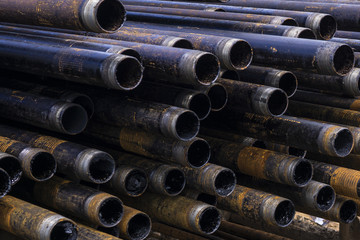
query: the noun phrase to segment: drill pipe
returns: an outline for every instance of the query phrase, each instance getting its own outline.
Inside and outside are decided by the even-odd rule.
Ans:
[[[294,26],[298,26],[298,23],[293,19],[289,17],[274,16],[253,14],[246,14],[226,12],[207,11],[190,9],[178,8],[156,7],[151,6],[131,5],[127,5],[125,9],[129,12],[137,12],[150,13],[171,15],[175,15],[193,17],[208,18],[212,19],[229,20],[243,22],[251,22],[267,24],[281,25]]]
[[[306,186],[302,187],[296,187],[283,185],[279,184],[275,184],[271,182],[253,178],[254,177],[240,176],[239,181],[243,184],[248,187],[255,188],[260,190],[265,191],[290,199],[295,205],[297,210],[316,216],[317,212],[323,212],[327,211],[332,208],[335,202],[335,197],[336,197],[334,189],[330,185],[315,181],[310,181]]]
[[[336,96],[325,94],[300,90],[295,93],[291,100],[294,100],[304,102],[311,103],[339,108],[357,111],[360,111],[360,99],[356,98],[348,98]]]
[[[76,240],[78,231],[77,227],[73,221],[58,214],[39,207],[16,198],[11,196],[6,196],[0,200],[0,228],[9,232],[17,236],[25,239],[42,240],[55,240],[59,239],[64,240]]]
[[[123,27],[121,30],[114,34],[108,35],[103,34],[101,35],[107,38],[125,40],[130,38],[137,42],[147,42],[140,40],[145,36],[147,40],[152,34],[164,34],[181,38],[188,40],[192,44],[195,49],[203,51],[210,52],[214,54],[218,57],[222,67],[228,69],[238,70],[242,70],[248,67],[252,60],[253,55],[251,46],[245,41],[240,39],[230,38],[200,34],[191,34],[179,32],[158,30],[154,29],[150,29],[133,27]]]
[[[217,202],[217,199],[215,195],[211,195],[204,193],[200,192],[189,187],[185,187],[185,188],[181,193],[181,195],[188,198],[206,203],[210,205],[216,206]]]
[[[116,167],[114,175],[106,185],[112,191],[122,194],[134,197],[138,197],[144,193],[148,186],[148,179],[147,175],[142,168],[140,168],[120,163]]]
[[[236,143],[209,137],[206,138],[212,149],[212,155],[211,162],[222,165],[248,175],[268,180],[293,186],[302,187],[308,184],[312,176],[312,168],[310,163],[305,159],[292,156],[285,154],[250,146],[246,146],[247,144]],[[249,155],[252,158],[249,160]]]
[[[150,193],[144,193],[141,197],[133,198],[124,197],[124,201],[130,206],[145,212],[156,219],[166,224],[197,233],[204,234],[211,234],[217,230],[221,221],[221,215],[218,209],[213,206],[187,198],[180,196],[171,197],[167,196]]]
[[[104,183],[110,180],[114,173],[115,167],[114,161],[110,155],[104,152],[71,142],[48,136],[3,125],[0,125],[0,136],[4,136],[15,140],[27,143],[35,147],[44,149],[53,154],[57,162],[57,171],[75,179],[79,179],[90,182],[99,183]]]
[[[2,152],[0,152],[0,168],[6,171],[6,172],[10,178],[11,184],[12,185],[14,185],[20,180],[23,173],[20,162],[21,162],[18,158],[10,154]],[[3,179],[5,178],[4,176]]]
[[[125,164],[135,166],[143,169],[146,173],[149,179],[149,190],[155,193],[171,196],[175,196],[181,193],[185,186],[186,178],[184,172],[178,167],[165,164],[151,160],[146,158],[131,154],[124,153],[117,151],[112,151],[110,152],[115,158],[117,164]]]
[[[248,113],[232,115],[224,114],[213,117],[212,121],[206,122],[207,126],[215,127],[224,131],[232,131],[236,130],[238,134],[245,136],[256,138],[260,140],[273,142],[286,145],[293,147],[315,152],[319,152],[327,155],[345,157],[351,152],[353,145],[353,138],[351,132],[346,128],[326,123],[322,123],[305,119],[286,116],[276,117],[264,116]],[[213,121],[213,120],[221,118],[222,120],[221,126],[219,122]],[[226,124],[224,124],[224,115],[226,116]]]
[[[226,106],[228,99],[228,94],[226,89],[222,84],[218,83],[213,83],[209,86],[203,86],[196,88],[198,92],[199,91],[204,93],[209,97],[211,105],[211,111],[215,111],[216,112],[221,110]]]
[[[235,189],[232,194],[226,197],[217,197],[217,204],[220,208],[231,211],[235,212],[240,215],[247,218],[251,219],[265,222],[272,225],[276,225],[284,227],[291,223],[295,214],[295,209],[293,203],[289,200],[278,196],[242,186],[236,185]]]
[[[289,107],[287,113],[288,115],[313,119],[346,125],[354,126],[356,127],[360,127],[360,112],[356,111],[333,107],[316,104],[297,101],[290,100]],[[340,141],[338,144],[342,144]]]
[[[236,180],[235,173],[231,169],[223,167],[218,165],[208,163],[201,168],[194,169],[194,168],[183,167],[182,169],[184,172],[186,177],[187,183],[190,187],[207,194],[219,196],[224,197],[228,196],[234,191],[236,184]]]
[[[49,86],[38,84],[37,83],[21,81],[20,79],[25,79],[26,75],[25,76],[13,77],[9,77],[7,76],[1,79],[0,85],[7,88],[14,89],[26,92],[51,98],[59,99],[66,102],[78,104],[85,109],[89,118],[91,118],[94,112],[94,105],[91,99],[87,95],[67,89]]]
[[[328,40],[332,38],[336,31],[337,27],[336,20],[331,15],[327,14],[307,12],[295,11],[273,9],[255,8],[235,6],[222,5],[208,4],[199,4],[169,1],[145,0],[125,0],[121,1],[128,6],[133,5],[149,6],[160,7],[175,8],[188,9],[207,10],[208,11],[212,9],[221,9],[227,12],[237,13],[281,16],[293,18],[300,26],[309,28],[313,30],[316,35],[318,39]]]
[[[43,97],[35,94],[4,88],[0,88],[0,112],[4,118],[24,123],[54,131],[71,135],[77,135],[85,129],[88,119],[86,111],[79,105],[73,103],[69,103],[59,99],[54,99],[47,97]]]
[[[283,153],[290,155],[297,156],[295,157],[305,158],[307,151],[302,149],[292,147],[284,145],[271,142],[264,142],[265,146],[265,150],[266,149],[278,152]]]
[[[29,42],[0,39],[0,48],[2,52],[0,59],[3,68],[11,69],[17,71],[34,73],[46,76],[93,85],[124,90],[130,90],[140,82],[142,78],[142,67],[140,63],[136,58],[124,55],[95,51],[84,49],[65,47],[58,47],[49,45],[37,44]],[[75,56],[78,61],[72,61]]]
[[[62,1],[56,4],[49,0],[42,1],[38,0],[19,0],[15,1],[2,1],[0,4],[0,8],[3,10],[0,16],[0,21],[5,22],[10,22],[34,25],[52,26],[52,27],[91,31],[98,32],[114,32],[120,28],[125,20],[125,8],[119,0],[92,0],[88,1],[82,0],[71,0]]]
[[[299,89],[314,91],[314,90],[326,92],[337,95],[344,95],[349,97],[360,96],[359,82],[360,84],[360,68],[353,68],[347,75],[342,77],[336,76],[331,76],[315,74],[311,74],[303,72],[298,71],[294,72],[298,80],[298,85]]]
[[[200,126],[199,119],[195,113],[187,109],[165,104],[133,99],[121,96],[105,96],[101,93],[97,94],[89,94],[94,103],[95,111],[94,118],[99,122],[119,127],[120,128],[125,127],[134,128],[140,130],[159,134],[165,137],[167,137],[185,141],[193,139],[198,133]],[[93,129],[93,123],[89,123],[87,129]]]
[[[360,53],[358,52],[354,52],[354,63],[355,61],[354,66],[355,68],[359,68],[360,66]]]
[[[183,16],[170,15],[153,13],[135,12],[127,12],[127,18],[131,21],[140,22],[161,23],[169,25],[173,25],[204,28],[211,29],[218,29],[230,31],[234,31],[256,33],[280,36],[284,36],[295,37],[301,36],[305,38],[313,39],[317,38],[311,29],[302,27],[293,26],[277,25],[260,23],[250,22],[237,21],[195,17]]]
[[[56,171],[57,166],[55,158],[48,152],[42,149],[38,148],[34,148],[27,144],[5,137],[0,137],[0,151],[2,151],[17,157],[20,163],[24,175],[29,178],[35,181],[45,181],[49,179],[53,176]]]
[[[311,12],[317,12],[331,14],[336,20],[339,29],[344,30],[358,30],[360,23],[360,17],[359,13],[360,7],[359,5],[352,5],[333,3],[315,3],[299,1],[297,2],[290,2],[279,0],[268,1],[266,0],[250,0],[252,1],[244,0],[235,0],[225,4],[234,6],[253,7],[267,8],[280,9],[300,11]]]
[[[352,39],[356,39],[360,40],[360,34],[356,29],[355,33],[354,31],[337,31],[334,36],[338,38]]]
[[[117,226],[119,229],[119,236],[122,238],[129,240],[142,240],[144,239],[150,234],[151,228],[152,223],[150,217],[145,213],[130,207],[126,206],[124,206],[124,213],[122,218],[120,222]]]
[[[4,170],[5,169],[0,168],[0,198],[4,197],[6,195],[10,192],[12,184],[11,185],[11,180],[12,180],[8,173]]]
[[[58,177],[54,177],[48,181],[34,183],[34,185],[27,190],[37,202],[57,210],[76,217],[88,222],[106,227],[113,227],[119,223],[123,214],[123,206],[121,201],[117,197],[82,185],[73,183],[70,181],[62,179]]]
[[[309,152],[307,155],[308,158],[317,161],[326,163],[331,164],[338,166],[355,170],[360,171],[360,156],[358,153],[356,154],[353,153],[343,158],[327,156],[320,154],[312,152]]]
[[[194,234],[187,231],[181,230],[178,228],[169,226],[159,222],[154,222],[152,226],[152,228],[153,232],[157,232],[161,234],[161,236],[165,236],[170,237],[177,239],[197,240],[209,240],[208,236],[205,237]],[[153,237],[152,235],[151,239],[154,239]],[[156,239],[160,239],[162,238],[154,238]]]
[[[312,165],[313,165],[314,171],[313,179],[317,181],[325,183],[331,185],[335,190],[337,194],[346,196],[354,198],[360,198],[360,171],[358,171],[321,162],[311,161]]]
[[[121,147],[123,150],[154,159],[158,159],[167,162],[171,162],[190,167],[201,167],[209,161],[210,155],[210,147],[206,141],[197,137],[187,141],[181,141],[164,137],[141,131],[127,128],[119,128],[108,125],[98,124],[93,123],[88,127],[84,135],[94,138],[95,143],[100,140],[115,147]]]
[[[152,83],[148,83],[146,82],[141,84],[138,88],[133,91],[129,92],[129,96],[137,98],[144,100],[162,103],[188,109],[194,112],[198,116],[199,120],[203,120],[209,115],[211,108],[211,103],[209,98],[206,93],[200,91],[160,84]]]
[[[262,85],[238,81],[223,79],[219,79],[218,82],[223,85],[226,89],[229,96],[228,100],[227,107],[230,111],[252,112],[264,115],[275,116],[279,116],[283,114],[286,110],[288,105],[288,97],[284,91],[278,88],[271,87]]]
[[[248,42],[252,47],[254,52],[253,61],[255,65],[291,70],[299,70],[303,71],[329,75],[337,75],[344,76],[353,68],[354,60],[354,56],[352,48],[348,45],[334,42],[306,39],[299,39],[287,37],[254,34],[234,31],[228,31],[213,29],[182,27],[170,26],[163,24],[144,23],[127,21],[126,26],[135,27],[140,27],[170,31],[179,31],[187,33],[196,33],[220,36],[226,37],[243,39]],[[301,35],[297,37],[303,37]]]
[[[246,82],[265,85],[274,87],[282,89],[286,93],[288,97],[292,97],[295,93],[297,89],[297,78],[292,72],[281,70],[271,68],[254,66],[251,66],[245,70],[236,72],[238,75],[241,81]]]
[[[119,240],[119,238],[113,236],[108,234],[94,229],[84,225],[80,224],[78,224],[78,236],[76,240],[115,240]]]
[[[330,39],[330,41],[342,43],[346,44],[353,48],[354,51],[359,52],[360,50],[360,40],[354,39],[337,38],[334,38]]]

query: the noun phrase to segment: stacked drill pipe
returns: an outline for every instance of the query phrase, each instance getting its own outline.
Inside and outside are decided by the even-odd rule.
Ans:
[[[193,9],[211,11],[219,9],[231,13],[256,14],[263,15],[278,16],[289,17],[295,19],[299,26],[306,27],[312,29],[319,39],[323,39],[327,40],[331,38],[335,33],[337,26],[336,21],[331,15],[327,14],[307,12],[274,9],[242,7],[238,6],[219,5],[213,4],[196,4],[188,2],[161,1],[155,0],[146,1],[142,0],[136,0],[132,1],[126,0],[122,2],[127,6],[127,8],[131,5],[135,5],[148,6],[170,8]]]
[[[104,183],[110,180],[114,173],[115,165],[113,158],[108,154],[102,151],[68,141],[45,135],[4,125],[1,125],[0,135],[12,139],[26,143],[34,147],[41,148],[51,153],[57,161],[57,171],[70,177],[73,178],[95,183]]]

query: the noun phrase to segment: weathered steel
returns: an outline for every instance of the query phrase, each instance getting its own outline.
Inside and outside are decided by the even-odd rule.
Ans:
[[[37,133],[19,129],[4,125],[0,125],[0,136],[4,136],[9,138],[27,143],[35,147],[44,149],[51,153],[56,159],[58,168],[57,171],[73,178],[96,183],[104,183],[110,180],[114,173],[115,167],[114,161],[110,155],[104,152],[78,144],[53,137],[40,134]]]
[[[117,197],[79,184],[76,184],[58,177],[54,177],[48,181],[34,183],[33,187],[29,184],[26,189],[36,201],[44,205],[52,208],[58,211],[63,212],[74,217],[79,218],[87,222],[100,225],[104,227],[113,227],[119,223],[123,214],[123,206],[121,201]]]
[[[85,132],[87,136],[92,137],[95,143],[99,143],[99,140],[116,147],[121,147],[123,150],[154,159],[158,159],[167,162],[171,162],[183,165],[184,166],[197,167],[201,167],[207,163],[210,157],[210,147],[206,141],[197,137],[188,141],[182,141],[161,137],[163,136],[127,128],[119,128],[108,125],[100,124],[96,124],[93,122]]]
[[[300,39],[285,37],[266,35],[262,35],[233,31],[227,31],[214,29],[196,28],[187,27],[183,26],[179,27],[162,24],[146,23],[135,22],[127,21],[126,26],[133,27],[131,26],[170,31],[179,31],[187,33],[196,33],[212,35],[235,38],[244,39],[252,46],[254,52],[253,63],[256,65],[291,70],[298,70],[329,75],[339,75],[344,76],[353,68],[354,60],[353,49],[349,45],[334,42],[306,39]]]
[[[182,168],[185,174],[187,183],[190,187],[207,194],[220,196],[225,197],[229,195],[234,191],[236,183],[236,179],[235,174],[231,169],[227,168],[217,165],[208,163],[201,168],[197,168],[197,169],[185,167]]]
[[[181,195],[188,198],[206,203],[212,205],[216,206],[217,202],[217,199],[215,195],[211,195],[197,191],[192,188],[188,187],[186,187],[181,193]]]
[[[344,95],[349,97],[360,96],[359,82],[360,84],[360,68],[354,68],[345,76],[341,77],[335,76],[331,76],[315,74],[311,74],[303,72],[298,71],[294,72],[298,80],[298,85],[299,89],[317,91],[321,91],[327,93],[338,95]]]
[[[360,171],[360,157],[359,152],[353,153],[343,158],[339,157],[328,156],[317,153],[311,152],[310,151],[307,155],[308,158],[313,160],[316,161],[322,162],[335,165],[341,167],[347,168],[355,170]]]
[[[242,71],[238,71],[237,73],[241,81],[246,82],[260,84],[274,87],[282,89],[286,93],[288,97],[292,97],[297,89],[297,78],[292,72],[281,70],[271,68],[254,66],[250,66],[250,67]]]
[[[213,10],[220,9],[227,12],[249,14],[255,14],[266,15],[279,16],[290,17],[296,20],[300,26],[309,28],[313,30],[319,39],[323,39],[328,40],[335,34],[337,27],[336,21],[331,15],[327,14],[308,12],[294,11],[274,9],[257,8],[234,6],[211,4],[201,4],[186,2],[188,3],[180,2],[169,1],[147,0],[124,0],[123,3],[127,5],[140,5],[144,6],[165,7],[188,9],[193,9],[210,11]]]
[[[124,197],[123,199],[126,204],[130,206],[145,212],[154,218],[166,224],[187,230],[193,232],[203,234],[211,234],[217,230],[221,221],[221,215],[218,209],[213,206],[187,198],[180,196],[171,197],[150,193],[144,193],[141,197],[133,198]]]
[[[266,149],[270,150],[287,154],[302,158],[306,157],[307,151],[302,149],[292,147],[285,145],[275,143],[271,142],[264,142],[265,146]]]
[[[200,34],[192,34],[180,32],[168,31],[152,29],[148,29],[139,27],[134,27],[135,23],[132,23],[132,27],[124,27],[119,31],[117,33],[105,36],[106,35],[100,35],[109,38],[124,40],[124,38],[129,39],[130,37],[134,41],[140,42],[139,38],[144,37],[150,38],[148,36],[155,33],[158,34],[164,34],[172,36],[176,36],[176,38],[183,38],[187,40],[193,44],[194,49],[213,53],[218,57],[222,67],[227,69],[242,70],[248,67],[252,60],[253,55],[251,46],[245,41],[240,39],[208,35]],[[145,43],[145,41],[141,41]]]
[[[0,199],[0,228],[9,232],[17,236],[25,239],[42,240],[55,240],[59,239],[66,240],[76,240],[77,238],[78,229],[76,225],[73,221],[58,214],[26,202],[11,196],[6,196]]]
[[[111,151],[111,153],[115,158],[117,164],[126,164],[138,167],[144,170],[148,176],[149,182],[149,190],[155,193],[171,196],[175,196],[179,194],[184,189],[186,180],[184,172],[179,167],[166,164],[159,162],[154,161],[140,156],[129,154],[117,151]]]
[[[177,228],[166,225],[162,223],[156,222],[152,225],[153,232],[154,231],[161,233],[162,235],[169,236],[171,237],[180,239],[181,238],[188,240],[208,240],[208,238],[207,237],[203,237],[186,231],[181,230]]]
[[[227,107],[230,111],[243,112],[252,112],[264,115],[276,116],[280,116],[286,111],[288,103],[288,98],[285,92],[282,89],[262,85],[238,81],[223,79],[219,79],[218,82],[224,86],[229,96],[228,98]]]
[[[78,224],[78,235],[76,240],[94,240],[96,239],[101,240],[119,240],[119,238],[113,236],[108,234],[94,229],[81,224]]]
[[[0,151],[5,152],[17,157],[20,163],[24,175],[29,178],[36,181],[45,181],[49,179],[53,176],[56,171],[57,166],[55,158],[48,152],[42,149],[38,148],[34,148],[27,144],[5,137],[0,137]]]
[[[58,99],[54,99],[47,97],[43,97],[38,95],[6,88],[0,88],[0,112],[4,118],[29,124],[35,126],[71,135],[79,134],[81,132],[85,129],[88,119],[86,111],[78,104],[70,103]]]
[[[202,92],[206,94],[209,98],[211,103],[211,111],[219,111],[223,109],[226,105],[228,100],[228,94],[225,87],[222,84],[218,83],[214,83],[209,86],[206,86],[198,87],[197,90]]]
[[[360,33],[356,31],[338,31],[335,33],[335,37],[339,38],[352,39],[359,39],[360,41]]]
[[[311,29],[302,27],[279,25],[260,23],[238,21],[215,19],[210,19],[197,17],[181,16],[161,14],[154,13],[132,12],[128,12],[127,17],[130,21],[141,22],[162,23],[162,24],[183,26],[204,28],[211,29],[219,29],[223,30],[245,32],[256,33],[280,36],[299,37],[307,38],[311,39],[315,39],[316,37],[314,33]]]
[[[330,39],[330,41],[342,43],[346,44],[353,48],[354,51],[359,52],[360,50],[360,40],[354,39],[337,38],[334,38]]]
[[[241,215],[244,217],[258,221],[262,221],[272,225],[276,225],[284,227],[291,223],[295,214],[295,209],[293,204],[290,200],[272,194],[249,188],[240,185],[236,185],[235,189],[232,194],[227,197],[217,197],[217,204],[220,208],[231,211],[236,212],[236,214]]]
[[[292,156],[285,154],[267,150],[254,147],[244,144],[231,142],[214,138],[206,137],[212,149],[212,156],[211,161],[216,164],[220,164],[229,168],[251,176],[289,185],[301,187],[309,183],[312,176],[312,168],[310,163],[305,159]]]
[[[122,238],[130,240],[142,240],[146,238],[149,234],[151,230],[152,222],[149,216],[145,213],[130,207],[124,206],[124,213],[122,218],[120,222],[117,226],[119,228],[120,232],[119,236]]]
[[[39,1],[41,0],[18,0],[16,1],[2,1],[0,4],[0,8],[3,10],[0,16],[0,21],[5,22],[10,22],[34,25],[39,25],[90,31],[99,32],[113,32],[120,28],[125,20],[125,14],[126,12],[122,3],[118,0],[64,0],[54,5],[51,0]]]
[[[264,116],[248,113],[234,115],[234,113],[230,114],[226,113],[214,117],[211,122],[206,122],[206,126],[215,127],[224,131],[232,131],[236,130],[238,134],[255,138],[260,140],[273,142],[310,151],[323,153],[332,156],[339,156],[343,157],[349,154],[353,146],[353,138],[351,132],[346,128],[330,124],[324,123],[298,118],[287,116],[276,117]],[[216,119],[222,121],[221,123],[214,121]],[[224,116],[226,116],[226,121],[224,121]]]

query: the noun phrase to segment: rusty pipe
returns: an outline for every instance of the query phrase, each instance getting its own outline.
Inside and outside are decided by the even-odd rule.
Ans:
[[[126,206],[124,206],[124,213],[122,218],[120,222],[117,226],[119,229],[119,237],[129,240],[142,240],[146,238],[150,233],[152,224],[151,218],[145,213],[133,208]]]

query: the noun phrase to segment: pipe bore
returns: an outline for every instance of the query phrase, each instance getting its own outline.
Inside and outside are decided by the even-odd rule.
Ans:
[[[276,222],[279,226],[284,227],[290,224],[292,221],[295,215],[295,208],[292,202],[288,200],[284,200],[280,202],[276,208],[274,216]]]
[[[126,176],[125,181],[125,186],[127,193],[128,193],[133,196],[138,196],[145,192],[146,189],[148,185],[147,177],[145,172],[135,169],[134,169]]]
[[[296,76],[293,73],[289,72],[284,72],[284,74],[282,74],[279,80],[279,88],[283,90],[287,95],[289,97],[293,96],[295,93],[297,89],[298,84]]]
[[[222,85],[218,83],[215,83],[210,86],[207,94],[210,100],[211,104],[211,110],[214,111],[219,111],[223,109],[226,105],[228,100],[228,94],[226,88]]]
[[[60,117],[59,121],[55,121],[61,124],[60,125],[59,128],[64,131],[61,131],[67,134],[74,135],[81,133],[85,128],[87,124],[88,120],[88,116],[86,110],[79,105],[75,104],[68,103],[70,104],[62,105],[64,106],[59,108],[60,112]]]
[[[343,76],[350,72],[352,69],[354,65],[354,53],[351,47],[350,47],[346,45],[341,45],[335,52],[333,58],[333,67],[336,73]]]
[[[352,150],[353,142],[353,137],[351,133],[348,129],[343,129],[338,132],[337,133],[334,140],[334,149],[337,155],[341,157],[347,156],[350,152]]]
[[[118,198],[114,197],[110,197],[106,199],[101,203],[101,204],[98,211],[98,216],[100,221],[103,225],[104,226],[109,227],[107,226],[111,227],[119,223],[122,217],[123,213],[123,207],[122,203]]]
[[[204,165],[209,161],[210,157],[210,147],[208,143],[205,140],[201,139],[195,139],[191,144],[188,149],[187,154],[187,159],[191,167],[197,167],[195,168],[201,167]]]
[[[63,221],[56,224],[51,231],[50,236],[50,240],[76,240],[77,238],[77,231],[76,226],[71,222],[67,221]]]
[[[356,203],[352,200],[347,200],[341,205],[340,210],[340,220],[344,223],[350,223],[356,218],[357,214],[357,207]]]
[[[296,185],[300,187],[304,186],[310,182],[312,178],[313,173],[313,169],[311,163],[307,160],[304,159],[303,161],[299,161],[296,165],[293,174],[293,179]]]
[[[328,210],[334,205],[335,199],[335,192],[332,187],[328,186],[323,186],[318,192],[316,198],[316,202],[319,210],[323,211],[327,211]]]
[[[200,229],[206,234],[211,234],[217,230],[220,225],[221,221],[221,215],[219,211],[214,207],[208,207],[202,211],[199,217],[199,221]]]
[[[132,240],[141,240],[146,238],[149,234],[151,230],[151,219],[147,215],[142,213],[138,213],[129,220],[128,225],[127,231],[129,236]]]
[[[185,141],[194,138],[197,134],[200,128],[199,119],[195,113],[191,111],[184,111],[178,115],[175,125],[175,135],[176,133],[178,139]]]
[[[0,168],[0,198],[4,197],[11,189],[11,179],[7,172],[4,169]]]
[[[276,89],[270,93],[270,96],[268,100],[268,111],[274,116],[278,116],[283,114],[287,110],[288,104],[288,98],[285,92],[279,89]]]
[[[206,85],[209,85],[216,80],[219,74],[220,69],[218,60],[216,56],[212,54],[208,53],[204,53],[202,54],[197,56],[197,58],[195,64],[195,76],[199,83]]]
[[[7,172],[7,173],[10,177],[11,181],[11,185],[13,185],[19,181],[22,175],[22,169],[18,159],[13,156],[9,154],[2,153],[0,159],[0,168],[1,168]]]
[[[90,160],[88,174],[91,180],[96,183],[101,184],[99,183],[104,183],[110,180],[113,175],[115,171],[115,164],[112,158],[108,158],[106,154],[102,155],[101,153],[97,154],[94,154]]]
[[[210,114],[211,108],[211,103],[209,98],[206,94],[198,92],[199,93],[195,93],[191,98],[189,104],[189,109],[195,113],[198,116],[199,120],[203,120]]]
[[[132,57],[126,57],[121,59],[117,64],[115,71],[116,81],[118,86],[123,90],[131,90],[137,87],[141,82],[143,75],[143,68],[141,64],[136,58]]]
[[[119,29],[123,24],[125,20],[125,16],[126,12],[124,7],[119,0],[104,0],[100,2],[100,3],[97,7],[96,14],[96,18],[97,22],[101,29],[105,30],[107,32],[113,32]]]
[[[223,196],[227,196],[233,192],[235,188],[236,184],[236,178],[234,172],[229,169],[230,170],[223,170],[218,173],[215,177],[214,186],[215,184],[215,190],[218,195]]]
[[[252,48],[248,42],[241,40],[239,40],[232,44],[230,48],[229,54],[230,58],[230,62],[233,69],[239,70],[243,70],[247,68],[250,64],[252,60],[253,56],[253,52]]]
[[[170,196],[174,196],[180,194],[183,189],[184,189],[186,180],[185,181],[185,176],[183,172],[181,170],[177,169],[171,169],[171,170],[167,172],[166,177],[165,175],[164,187],[166,191]]]
[[[57,165],[55,158],[49,153],[45,151],[40,151],[33,155],[30,163],[30,167],[31,175],[38,181],[44,181],[49,179],[54,175],[56,171]]]

